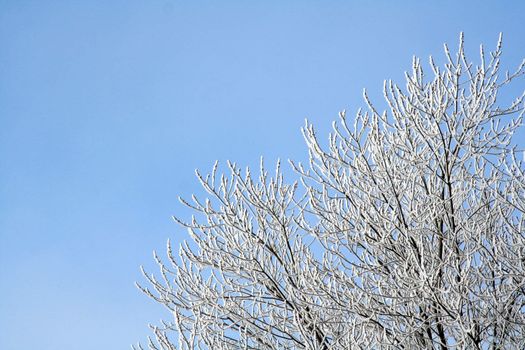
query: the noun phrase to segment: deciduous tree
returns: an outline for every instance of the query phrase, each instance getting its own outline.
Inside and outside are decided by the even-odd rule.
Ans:
[[[431,57],[427,76],[419,59],[415,58],[404,88],[388,81],[383,85],[387,111],[380,113],[364,93],[366,108],[351,119],[342,111],[325,148],[319,142],[312,125],[307,122],[302,131],[309,151],[309,164],[290,162],[298,180],[285,182],[279,163],[272,175],[261,165],[258,176],[229,162],[229,175],[220,175],[216,164],[209,175],[196,174],[209,198],[181,200],[196,213],[189,221],[175,220],[188,229],[192,243],[183,243],[177,255],[168,241],[166,262],[155,255],[160,268],[160,278],[144,273],[150,284],[141,290],[171,311],[173,319],[153,328],[155,337],[148,346],[153,349],[525,349],[525,175],[522,156],[511,139],[521,124],[524,105],[523,94],[509,103],[503,89],[525,71],[523,62],[514,73],[500,73],[501,37],[495,50],[486,55],[482,46],[477,66],[466,59],[462,36],[456,54],[445,47],[445,63],[441,68]]]

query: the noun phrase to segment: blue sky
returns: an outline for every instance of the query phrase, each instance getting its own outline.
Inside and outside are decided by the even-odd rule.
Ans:
[[[197,1],[152,0],[148,1],[0,1],[0,349],[120,349],[142,340],[150,333],[146,326],[170,315],[135,289],[134,281],[141,281],[139,264],[153,270],[152,250],[163,251],[168,237],[179,243],[187,234],[170,219],[170,215],[188,215],[176,199],[199,191],[193,169],[209,170],[215,160],[233,160],[242,165],[257,165],[261,154],[272,163],[278,158],[303,160],[308,156],[299,130],[307,116],[324,135],[340,110],[347,109],[350,114],[363,104],[361,97],[364,87],[376,101],[380,97],[383,79],[391,78],[402,83],[403,71],[410,69],[412,55],[442,57],[443,41],[455,48],[460,30],[465,32],[467,49],[475,54],[480,43],[494,48],[499,31],[504,33],[505,44],[504,63],[515,67],[525,55],[524,3],[520,1]]]

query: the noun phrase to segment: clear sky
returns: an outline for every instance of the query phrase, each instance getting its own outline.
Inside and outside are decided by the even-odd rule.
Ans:
[[[366,87],[374,100],[380,97],[383,79],[391,78],[402,83],[403,72],[411,68],[411,57],[415,54],[426,60],[430,53],[441,59],[443,41],[455,48],[460,30],[465,32],[467,49],[475,54],[480,43],[494,48],[500,30],[505,34],[504,63],[515,67],[525,55],[524,1],[188,1],[158,0],[52,1],[0,0],[0,349],[124,349],[149,335],[148,325],[170,315],[135,289],[134,281],[142,281],[139,270],[141,263],[153,272],[152,250],[163,251],[168,237],[178,243],[187,234],[170,219],[171,214],[187,215],[175,198],[199,191],[193,169],[209,170],[214,161],[236,160],[240,165],[256,165],[263,154],[270,164],[278,158],[302,160],[307,156],[300,132],[305,116],[316,124],[320,135],[327,134],[332,121],[343,108],[352,113],[362,105],[362,89]]]

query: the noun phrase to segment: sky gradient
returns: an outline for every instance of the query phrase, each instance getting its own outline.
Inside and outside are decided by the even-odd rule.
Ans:
[[[504,33],[504,66],[516,67],[525,55],[524,1],[483,1],[185,1],[163,0],[139,1],[0,1],[0,350],[36,349],[124,349],[150,335],[147,325],[170,315],[135,289],[134,281],[142,281],[139,265],[156,272],[152,257],[153,249],[163,254],[168,236],[176,243],[186,238],[186,231],[171,221],[171,215],[185,217],[188,213],[176,199],[200,191],[193,169],[208,171],[215,161],[233,160],[242,165],[257,166],[261,154],[272,164],[277,158],[303,160],[308,156],[300,131],[306,117],[316,125],[320,136],[326,139],[331,123],[343,108],[351,115],[362,105],[362,88],[380,104],[383,79],[393,79],[403,85],[403,71],[410,69],[412,56],[443,58],[442,43],[456,47],[460,30],[465,32],[467,50],[475,61],[480,42],[493,49],[500,31]],[[524,89],[523,79],[517,83],[516,92]]]

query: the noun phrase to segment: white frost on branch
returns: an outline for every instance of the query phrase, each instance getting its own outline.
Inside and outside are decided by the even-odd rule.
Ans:
[[[298,177],[298,182],[286,183],[279,163],[272,177],[262,164],[258,178],[229,162],[229,176],[218,174],[217,163],[209,175],[196,174],[209,198],[201,200],[194,196],[191,201],[180,200],[196,214],[190,221],[175,220],[188,229],[193,244],[183,243],[176,257],[168,240],[167,263],[154,254],[160,269],[159,279],[144,272],[150,287],[138,286],[144,293],[170,310],[174,319],[152,327],[155,338],[148,341],[150,349],[525,349],[525,171],[512,137],[521,124],[524,109],[523,94],[508,106],[499,106],[498,91],[524,72],[524,63],[500,79],[501,37],[495,50],[487,56],[480,48],[480,62],[476,67],[466,59],[461,35],[458,51],[453,55],[445,44],[446,64],[440,68],[430,58],[431,80],[427,80],[419,59],[415,58],[404,89],[387,80],[383,89],[389,111],[380,114],[364,92],[367,108],[351,120],[342,112],[325,149],[320,145],[312,125],[307,122],[303,130],[310,157],[308,165],[290,162]]]

